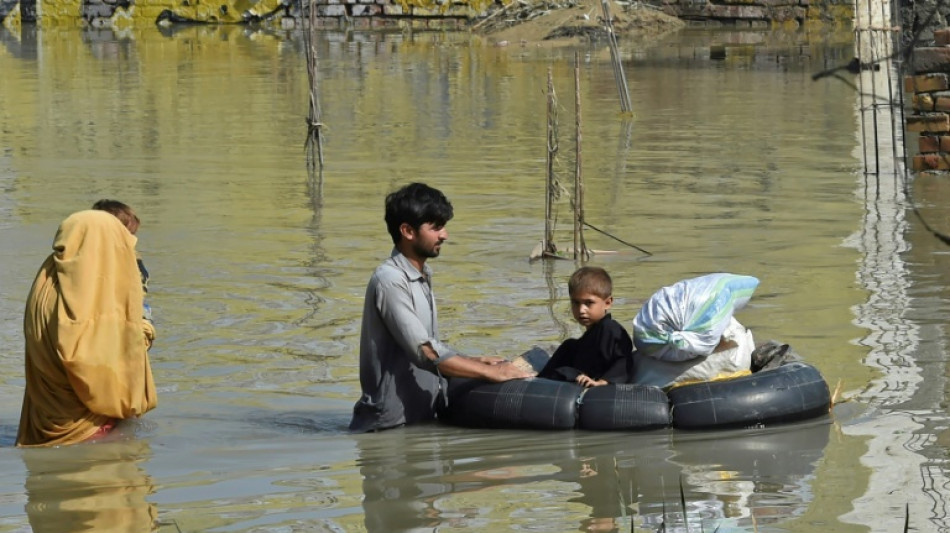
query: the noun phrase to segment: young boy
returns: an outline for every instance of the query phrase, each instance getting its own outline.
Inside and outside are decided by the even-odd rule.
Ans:
[[[110,213],[119,219],[132,235],[135,235],[140,225],[140,220],[131,207],[124,203],[116,200],[102,199],[93,204],[92,209],[103,211]],[[148,291],[148,286],[149,274],[141,258],[137,252],[136,260],[142,283],[143,292],[147,295]],[[143,317],[150,322],[152,321],[151,309],[149,303],[144,303]]]
[[[544,378],[575,382],[585,387],[601,386],[610,383],[628,383],[633,373],[633,342],[623,326],[611,318],[609,311],[612,304],[612,279],[603,268],[586,266],[574,272],[568,283],[572,314],[575,320],[587,329],[579,339],[568,339],[558,348],[538,376]]]

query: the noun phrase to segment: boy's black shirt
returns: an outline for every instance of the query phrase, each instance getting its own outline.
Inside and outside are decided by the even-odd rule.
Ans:
[[[611,383],[629,383],[633,375],[633,344],[629,335],[622,325],[611,318],[609,312],[602,320],[592,326],[578,339],[568,339],[561,344],[538,375],[543,378],[574,382],[581,373],[595,380],[603,379]]]

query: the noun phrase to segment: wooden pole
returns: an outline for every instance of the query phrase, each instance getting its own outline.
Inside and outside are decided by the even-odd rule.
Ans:
[[[583,193],[582,170],[582,139],[581,116],[580,73],[578,52],[574,53],[575,103],[576,152],[575,163],[574,204],[574,260],[587,259],[587,253],[583,238]]]
[[[549,65],[548,72],[547,118],[547,144],[546,167],[547,171],[545,197],[545,224],[542,248],[542,254],[553,254],[556,250],[553,241],[553,206],[556,185],[554,174],[554,161],[558,150],[557,131],[557,118],[556,99],[553,82],[552,69]]]
[[[322,134],[321,111],[319,103],[318,62],[316,39],[317,17],[316,0],[311,0],[309,8],[309,27],[305,37],[308,78],[310,83],[310,91],[307,141],[308,155],[308,168],[312,171],[318,168],[322,177],[324,162],[322,146],[323,135]]]
[[[615,33],[612,24],[612,19],[610,13],[608,0],[601,0],[605,30],[606,30],[611,54],[611,60],[621,102],[621,111],[624,113],[632,113],[632,106],[628,87],[619,53],[619,49]]]

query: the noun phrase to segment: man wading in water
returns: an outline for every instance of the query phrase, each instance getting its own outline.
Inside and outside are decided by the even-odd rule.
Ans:
[[[466,357],[438,340],[436,305],[431,283],[432,271],[425,263],[427,259],[438,257],[442,243],[449,237],[445,225],[453,216],[453,206],[440,191],[421,183],[412,183],[388,195],[385,202],[385,221],[395,246],[390,257],[376,269],[369,281],[365,295],[360,344],[360,378],[362,395],[355,407],[349,430],[360,432],[374,431],[434,420],[439,407],[445,404],[446,376],[476,378],[496,382],[532,377],[532,373],[522,370],[499,357]]]

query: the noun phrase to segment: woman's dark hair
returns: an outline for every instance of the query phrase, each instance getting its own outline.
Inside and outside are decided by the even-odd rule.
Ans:
[[[438,190],[422,183],[417,182],[405,186],[387,196],[385,202],[385,223],[395,245],[401,238],[400,227],[403,223],[407,223],[417,231],[422,224],[429,223],[439,226],[444,226],[454,216],[453,207],[446,197]]]

